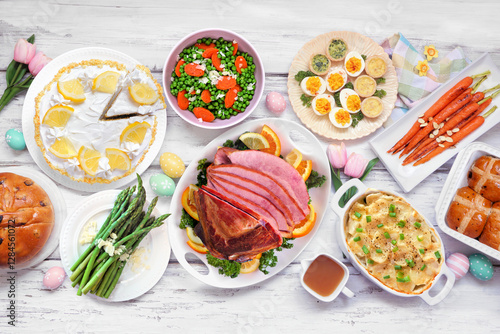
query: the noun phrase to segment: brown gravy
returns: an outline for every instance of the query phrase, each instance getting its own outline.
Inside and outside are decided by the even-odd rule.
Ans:
[[[332,294],[341,282],[344,276],[344,269],[338,264],[327,256],[320,255],[310,265],[305,274],[303,279],[305,284],[310,288],[320,295],[325,297]]]

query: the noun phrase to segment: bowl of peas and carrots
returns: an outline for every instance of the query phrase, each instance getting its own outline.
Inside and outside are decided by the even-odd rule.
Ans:
[[[167,101],[178,115],[186,121],[198,127],[216,129],[224,128],[237,124],[249,116],[256,108],[263,94],[265,75],[263,64],[254,47],[245,39],[232,31],[221,29],[207,29],[194,32],[182,39],[171,51],[165,63],[163,70],[163,85]]]

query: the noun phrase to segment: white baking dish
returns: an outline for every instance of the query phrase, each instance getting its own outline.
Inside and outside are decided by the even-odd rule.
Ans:
[[[361,197],[367,194],[378,190],[372,189],[367,187],[358,179],[352,179],[347,182],[335,193],[331,202],[331,206],[333,210],[339,218],[336,223],[337,235],[338,241],[341,248],[344,253],[350,260],[354,267],[360,271],[365,276],[381,288],[386,291],[392,294],[403,297],[413,297],[417,296],[421,298],[429,305],[434,305],[442,301],[448,294],[451,290],[455,281],[455,277],[452,271],[446,266],[445,259],[445,251],[443,243],[439,235],[429,222],[429,220],[424,216],[426,222],[441,244],[440,252],[443,258],[440,271],[436,276],[428,289],[418,294],[409,294],[397,291],[390,288],[385,285],[369,273],[362,265],[350,249],[347,244],[344,228],[349,209],[354,202]],[[352,186],[357,187],[358,191],[342,209],[338,204],[340,199]],[[429,293],[433,286],[443,275],[447,280],[442,290],[432,297]],[[392,195],[401,197],[410,203],[405,197],[395,192],[382,191]]]
[[[475,239],[462,234],[448,227],[445,218],[449,207],[456,193],[457,189],[467,186],[467,174],[472,164],[480,157],[484,155],[489,155],[500,158],[500,150],[487,144],[480,142],[475,142],[470,144],[462,151],[458,155],[451,169],[441,193],[436,206],[436,216],[438,225],[442,231],[454,238],[487,255],[500,261],[500,251],[494,249],[482,243]]]

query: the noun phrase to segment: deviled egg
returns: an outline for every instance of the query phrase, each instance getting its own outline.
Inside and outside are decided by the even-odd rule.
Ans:
[[[344,69],[340,68],[332,68],[329,72],[326,77],[326,81],[327,85],[326,89],[330,92],[336,92],[343,88],[347,82],[347,74]]]
[[[359,111],[361,107],[361,101],[359,95],[353,90],[348,88],[344,88],[340,93],[340,100],[342,107],[351,113],[355,113]]]
[[[300,86],[304,93],[310,96],[316,96],[325,92],[326,88],[326,81],[322,78],[318,76],[309,76],[311,77],[307,77],[302,80]]]
[[[345,61],[345,65],[346,71],[350,76],[355,77],[361,74],[365,67],[365,63],[364,60],[359,52],[355,51],[350,51],[346,56]]]
[[[332,109],[332,110],[329,114],[329,118],[331,122],[335,127],[342,128],[348,128],[352,123],[352,118],[349,112],[342,108],[336,107]]]
[[[332,109],[335,104],[334,98],[331,95],[327,94],[320,94],[313,99],[311,105],[314,112],[316,115],[321,116],[328,114]]]

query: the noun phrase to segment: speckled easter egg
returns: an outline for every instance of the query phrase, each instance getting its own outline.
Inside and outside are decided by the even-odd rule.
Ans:
[[[66,274],[63,268],[57,266],[49,269],[45,274],[43,278],[43,284],[46,288],[51,289],[51,290],[56,289],[61,286],[65,278]]]
[[[457,280],[458,280],[465,276],[467,273],[469,269],[469,259],[464,254],[458,253],[453,253],[447,258],[446,263],[447,265],[454,274]]]
[[[493,276],[493,267],[491,262],[484,254],[476,253],[469,256],[469,260],[470,266],[469,270],[473,276],[481,280],[486,281],[490,280]]]
[[[26,147],[26,145],[23,134],[22,132],[16,129],[9,129],[6,133],[5,138],[6,142],[9,146],[10,147],[15,150],[24,150]]]
[[[150,185],[152,189],[157,195],[162,196],[172,196],[175,191],[175,187],[176,187],[174,182],[169,176],[162,174],[157,174],[150,177]]]
[[[286,108],[286,103],[284,97],[280,93],[276,92],[271,92],[267,94],[266,101],[266,106],[270,111],[275,113],[279,113],[283,112]]]
[[[183,162],[179,156],[173,153],[166,152],[161,155],[160,160],[160,165],[162,169],[165,174],[172,178],[178,178],[182,176],[185,170],[185,166]]]

